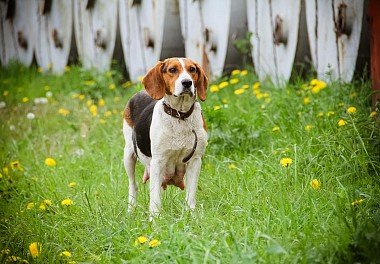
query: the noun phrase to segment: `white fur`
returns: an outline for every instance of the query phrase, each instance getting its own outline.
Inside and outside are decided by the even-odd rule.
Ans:
[[[155,216],[159,213],[161,206],[161,186],[164,178],[174,174],[177,171],[185,171],[185,178],[186,200],[189,208],[194,210],[196,203],[196,191],[201,165],[201,157],[203,156],[207,142],[207,133],[204,128],[201,112],[201,107],[199,103],[195,101],[194,111],[185,121],[175,118],[165,113],[163,109],[163,100],[174,109],[184,112],[188,111],[196,99],[188,95],[176,97],[172,95],[166,95],[163,99],[159,100],[154,107],[150,132],[152,158],[147,157],[138,150],[138,155],[139,159],[150,173],[150,210],[151,216]],[[135,180],[135,171],[134,173],[136,158],[134,151],[132,136],[132,129],[124,120],[123,127],[123,131],[126,144],[124,152],[124,165],[129,178],[129,210],[136,205],[137,186]],[[182,161],[192,150],[195,140],[192,130],[196,132],[198,140],[197,147],[191,159],[185,164]],[[190,75],[184,70],[180,75],[175,84],[177,89],[177,82],[181,85],[181,80],[187,78],[191,79]],[[182,59],[178,59],[183,67],[184,67]],[[192,89],[195,90],[194,83]]]

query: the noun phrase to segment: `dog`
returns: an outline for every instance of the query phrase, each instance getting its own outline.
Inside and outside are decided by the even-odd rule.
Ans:
[[[135,177],[135,165],[138,158],[146,168],[143,177],[143,184],[150,178],[150,203],[149,208],[151,217],[158,215],[161,208],[161,193],[170,185],[178,186],[181,190],[186,189],[186,201],[189,208],[194,209],[196,205],[196,191],[202,163],[201,159],[204,154],[207,143],[207,128],[198,99],[205,102],[208,79],[203,70],[197,63],[187,58],[169,58],[163,61],[159,61],[143,78],[142,83],[145,89],[134,95],[128,102],[124,110],[123,131],[125,140],[124,157],[124,166],[129,179],[129,186],[128,207],[130,211],[136,204],[137,187]]]

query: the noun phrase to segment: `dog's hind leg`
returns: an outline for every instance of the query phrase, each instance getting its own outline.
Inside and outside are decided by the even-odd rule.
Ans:
[[[129,184],[128,207],[129,212],[136,204],[137,192],[138,190],[135,178],[135,167],[137,158],[134,152],[134,150],[132,138],[132,128],[126,124],[124,121],[123,130],[124,135],[126,144],[124,148],[124,163],[125,169],[129,179]]]

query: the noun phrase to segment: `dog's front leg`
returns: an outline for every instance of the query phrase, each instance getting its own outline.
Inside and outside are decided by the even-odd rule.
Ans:
[[[150,211],[151,217],[154,217],[158,215],[161,207],[161,188],[163,177],[163,170],[162,166],[163,162],[157,159],[153,158],[152,159],[150,165]]]
[[[195,209],[196,201],[196,193],[198,181],[199,176],[202,162],[200,157],[196,157],[192,159],[191,159],[188,165],[185,178],[186,178],[186,200],[188,205],[190,209]]]

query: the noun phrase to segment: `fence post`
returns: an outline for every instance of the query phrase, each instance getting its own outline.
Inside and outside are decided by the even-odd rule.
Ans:
[[[371,0],[369,4],[368,12],[369,20],[370,39],[371,59],[371,74],[373,94],[372,97],[372,104],[374,108],[377,102],[380,102],[380,16],[377,14],[380,14],[380,1],[376,0]]]

